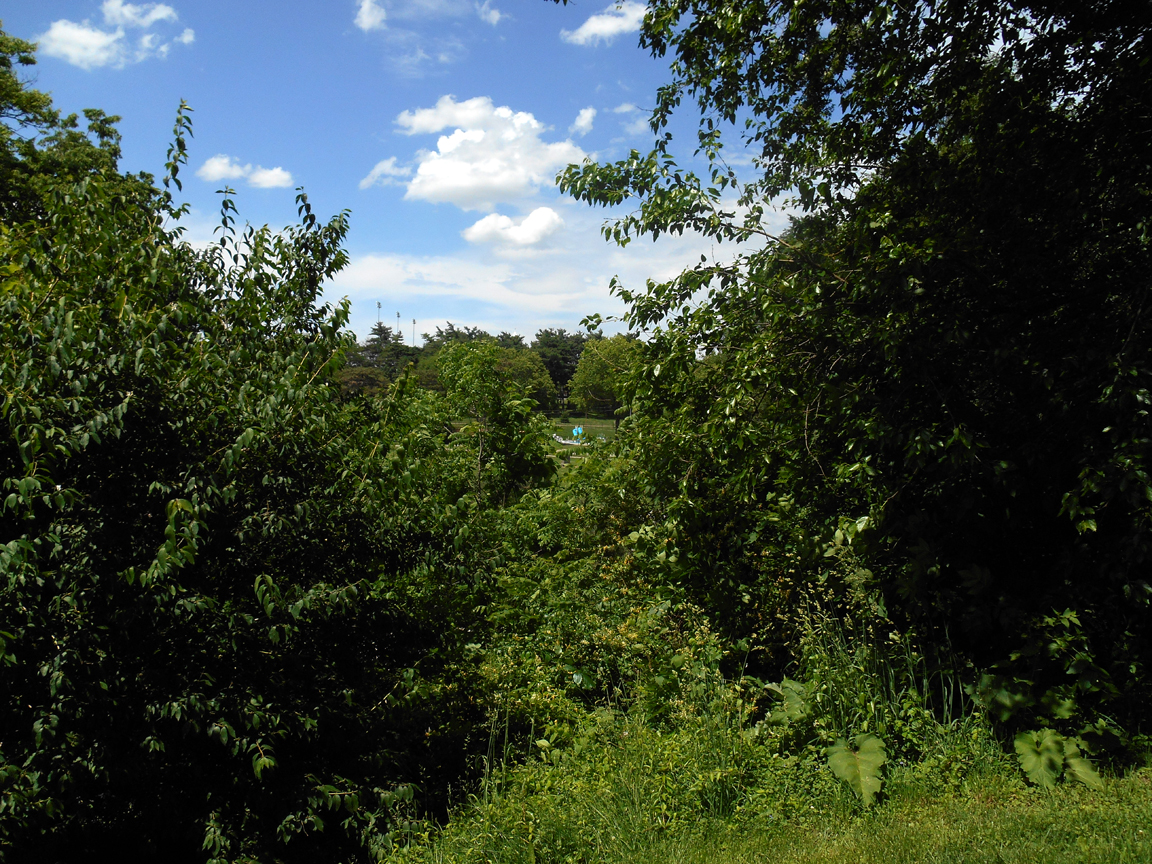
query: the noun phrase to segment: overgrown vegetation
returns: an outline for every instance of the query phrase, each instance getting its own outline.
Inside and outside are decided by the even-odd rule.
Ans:
[[[571,166],[559,183],[589,203],[637,205],[605,231],[616,242],[690,228],[738,245],[730,264],[705,260],[668,283],[620,291],[634,338],[580,340],[543,330],[531,350],[519,336],[448,327],[417,357],[383,325],[361,346],[346,333],[347,308],[319,303],[323,283],[343,266],[347,213],[321,223],[300,191],[299,224],[280,231],[239,225],[232,190],[223,191],[218,244],[202,252],[181,241],[177,195],[192,122],[181,106],[163,180],[119,174],[115,119],[90,111],[87,135],[18,77],[35,48],[5,35],[0,42],[0,303],[2,425],[0,452],[0,858],[18,863],[114,856],[195,861],[737,861],[742,860],[1147,861],[1149,649],[1149,209],[1148,11],[1112,2],[1071,9],[1012,2],[891,5],[818,0],[796,6],[650,0],[641,43],[674,61],[652,119],[657,148],[614,164]],[[615,408],[621,428],[559,471],[542,406],[562,395]],[[666,122],[685,99],[697,101],[706,180],[676,165]],[[737,120],[755,160],[750,180],[725,167],[722,139]],[[791,229],[771,236],[766,215],[782,196],[795,196]]]

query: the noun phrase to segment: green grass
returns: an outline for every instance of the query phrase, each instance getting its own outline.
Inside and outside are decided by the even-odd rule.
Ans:
[[[1048,792],[1022,790],[984,778],[984,788],[970,789],[960,796],[937,796],[914,792],[898,794],[868,814],[836,818],[813,819],[777,827],[718,825],[698,838],[681,838],[656,844],[628,861],[668,864],[761,864],[858,864],[863,861],[890,864],[1069,864],[1152,862],[1152,774],[1145,770],[1120,780],[1110,780],[1102,792],[1068,785]]]
[[[569,438],[574,427],[583,426],[585,436],[595,438],[602,437],[607,441],[613,440],[615,433],[615,424],[614,420],[588,419],[573,419],[563,423],[557,420],[553,421],[556,433],[562,437]]]
[[[1064,779],[1048,790],[1029,785],[1017,759],[974,703],[941,716],[929,708],[925,694],[948,692],[948,681],[926,682],[921,655],[909,639],[857,623],[852,629],[814,607],[798,633],[797,677],[763,704],[765,685],[753,679],[725,680],[715,662],[721,649],[705,635],[668,650],[676,655],[635,666],[628,705],[614,698],[596,708],[561,704],[564,698],[538,682],[518,693],[523,705],[539,705],[539,715],[509,748],[505,723],[503,760],[497,754],[496,723],[488,752],[493,771],[442,827],[412,822],[399,832],[388,864],[804,864],[1066,864],[1152,861],[1152,767],[1106,777],[1098,790]],[[863,729],[884,739],[887,759],[873,774],[882,784],[877,803],[869,807],[834,774],[829,761],[830,744]],[[623,622],[587,636],[597,640],[627,629]]]
[[[786,756],[770,739],[756,736],[720,713],[699,716],[676,730],[659,730],[634,719],[599,712],[573,739],[518,767],[510,767],[467,802],[441,830],[427,825],[407,836],[410,844],[396,848],[390,864],[793,864],[1066,864],[1096,862],[1152,862],[1152,770],[1146,768],[1106,779],[1103,790],[1063,783],[1048,791],[1028,786],[1013,759],[958,727],[945,750],[967,740],[980,758],[961,780],[945,783],[932,756],[917,765],[896,765],[887,773],[882,801],[868,809],[831,774],[820,755]]]
[[[959,794],[933,794],[913,788],[897,792],[866,813],[846,800],[811,815],[781,819],[765,814],[753,819],[744,814],[724,819],[702,813],[695,824],[671,832],[650,819],[643,801],[608,797],[590,800],[571,814],[601,816],[591,824],[584,819],[560,832],[546,822],[550,805],[532,797],[511,801],[501,820],[493,811],[464,827],[397,853],[397,860],[429,862],[482,862],[494,864],[543,864],[592,861],[625,864],[891,864],[1111,864],[1152,861],[1152,773],[1145,769],[1122,779],[1109,779],[1102,791],[1067,785],[1048,791],[1025,789],[1006,778],[985,777]]]

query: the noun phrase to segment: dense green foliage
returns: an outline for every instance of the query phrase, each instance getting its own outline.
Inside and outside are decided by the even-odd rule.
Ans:
[[[539,387],[539,377],[534,376],[527,385],[517,382],[519,369],[510,366],[510,355],[527,353],[499,347],[493,340],[459,341],[448,345],[437,356],[440,379],[445,388],[448,401],[457,415],[469,419],[460,434],[471,440],[475,449],[475,482],[473,491],[478,501],[495,500],[504,503],[528,486],[548,478],[554,469],[543,444],[550,435],[550,424],[533,410],[537,403],[525,393],[534,383]],[[547,374],[536,357],[539,376],[550,384]]]
[[[580,410],[615,416],[625,404],[625,383],[637,356],[639,344],[635,338],[620,334],[607,339],[590,340],[584,347],[575,371],[569,383],[571,404]]]
[[[705,260],[669,282],[620,292],[632,338],[540,331],[535,341],[448,324],[417,352],[382,324],[362,346],[346,334],[347,307],[321,304],[323,284],[346,264],[347,213],[322,224],[299,192],[299,224],[278,231],[241,226],[226,189],[216,245],[200,251],[181,240],[175,195],[192,126],[182,108],[162,185],[119,173],[115,118],[88,111],[88,133],[18,79],[34,48],[0,35],[0,693],[0,860],[68,861],[96,855],[198,861],[665,860],[744,830],[806,861],[795,831],[837,820],[841,846],[865,855],[854,824],[887,837],[921,799],[969,825],[988,790],[1016,803],[1046,793],[1052,808],[1003,823],[1069,834],[1076,793],[1115,804],[1111,857],[1146,855],[1148,843],[1128,830],[1149,812],[1142,776],[1113,780],[1147,748],[1149,619],[1149,218],[1148,11],[1108,2],[1071,7],[1011,2],[889,4],[650,0],[641,43],[672,58],[670,83],[658,92],[653,153],[567,169],[560,185],[590,203],[638,205],[605,229],[617,242],[692,228],[735,247],[728,263]],[[561,475],[543,408],[567,390],[579,407],[625,417],[613,441],[582,446]],[[684,100],[696,100],[708,182],[677,166],[668,121]],[[756,159],[743,177],[722,160],[734,122]],[[794,219],[782,235],[766,229],[781,196],[792,196]],[[1006,830],[975,824],[968,836],[1003,850]]]
[[[474,452],[466,438],[453,434],[445,406],[404,379],[378,402],[342,401],[332,377],[347,349],[346,310],[317,305],[322,283],[345,264],[346,214],[322,225],[299,195],[301,224],[279,231],[235,228],[233,201],[224,198],[219,244],[199,253],[165,227],[181,217],[167,193],[124,194],[124,180],[106,165],[82,177],[37,174],[37,218],[3,225],[2,375],[3,410],[0,631],[0,686],[6,695],[0,725],[0,854],[9,860],[70,860],[89,853],[195,860],[264,857],[273,848],[295,860],[346,860],[381,848],[403,804],[420,788],[422,809],[443,807],[447,787],[467,770],[468,741],[485,718],[471,669],[484,622],[472,612],[480,597],[467,525],[483,518],[472,490]],[[165,184],[177,185],[190,123],[180,114]],[[512,449],[523,462],[539,466],[545,457],[522,439]],[[501,477],[508,489],[529,483],[506,458]],[[55,146],[51,124],[37,146]]]
[[[596,205],[635,201],[639,209],[605,229],[617,241],[692,228],[739,244],[729,265],[703,261],[668,283],[621,291],[630,327],[649,330],[642,369],[632,379],[638,458],[657,506],[654,522],[699,602],[723,615],[732,636],[758,640],[769,669],[787,658],[794,611],[817,591],[847,612],[864,603],[984,671],[977,692],[1007,717],[1109,739],[1146,718],[1152,589],[1147,579],[1152,491],[1149,475],[1149,214],[1148,8],[1119,3],[1061,5],[1009,2],[739,4],[653,0],[642,30],[642,43],[674,59],[651,122],[658,133],[684,98],[700,108],[699,144],[712,172],[708,183],[675,165],[667,133],[649,155],[568,169],[561,186]],[[723,161],[723,132],[736,120],[755,159],[753,176],[744,183]],[[768,232],[768,217],[784,193],[801,212],[783,237]]]
[[[322,281],[343,265],[344,216],[322,226],[300,196],[302,224],[277,234],[264,229],[233,237],[227,200],[221,245],[197,254],[160,224],[177,216],[160,197],[153,208],[111,193],[100,174],[78,184],[63,180],[47,193],[45,219],[4,228],[4,351],[3,548],[4,594],[3,844],[20,857],[69,859],[84,850],[130,850],[152,856],[174,843],[185,857],[201,847],[220,860],[286,841],[303,856],[336,860],[371,840],[392,799],[453,755],[450,728],[442,741],[427,741],[422,697],[403,698],[421,679],[414,667],[447,646],[421,673],[432,675],[453,661],[451,617],[465,597],[450,563],[452,524],[431,505],[443,482],[419,468],[430,446],[417,406],[399,392],[383,416],[339,404],[327,373],[343,348],[344,312],[314,305]],[[468,720],[467,697],[451,684],[438,708]],[[403,574],[424,573],[408,592]]]
[[[571,333],[562,328],[547,328],[539,330],[531,346],[532,350],[540,357],[556,387],[563,394],[567,394],[570,381],[576,370],[579,359],[585,345],[590,340],[587,335],[579,332]]]
[[[499,351],[498,369],[505,380],[505,388],[518,387],[532,398],[541,410],[555,409],[558,399],[558,387],[564,387],[571,374],[569,369],[565,375],[565,365],[570,359],[574,369],[573,346],[583,345],[584,337],[568,335],[563,331],[542,330],[530,348],[519,335],[503,332],[494,337],[476,327],[457,327],[449,321],[444,329],[437,326],[435,334],[423,333],[424,345],[419,348],[405,344],[403,334],[381,323],[374,325],[367,340],[350,348],[345,355],[346,366],[336,374],[345,392],[375,395],[396,379],[411,364],[415,364],[416,380],[420,385],[434,392],[444,393],[444,385],[440,375],[440,355],[443,350],[460,343],[491,341]],[[574,351],[579,357],[579,346]]]

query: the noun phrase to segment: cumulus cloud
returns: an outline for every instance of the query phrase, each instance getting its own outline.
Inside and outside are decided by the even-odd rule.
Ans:
[[[613,113],[621,115],[632,115],[631,119],[621,120],[621,124],[626,134],[632,136],[641,135],[651,131],[649,117],[639,108],[631,103],[623,103],[613,109]]]
[[[453,128],[452,133],[439,137],[436,151],[421,151],[417,156],[417,170],[407,186],[406,199],[451,203],[465,210],[492,210],[498,202],[521,201],[536,194],[542,185],[550,185],[556,171],[568,164],[583,161],[586,153],[569,140],[549,143],[540,138],[546,128],[528,112],[514,112],[507,106],[495,107],[489,97],[479,97],[459,102],[450,95],[440,98],[434,107],[402,112],[395,121],[405,135],[430,134]]]
[[[386,28],[386,13],[376,0],[360,0],[357,14],[355,18],[355,25],[366,32]]]
[[[293,182],[292,175],[281,167],[267,169],[258,166],[247,175],[249,185],[258,188],[284,188],[291,187]]]
[[[595,45],[602,41],[610,42],[618,35],[639,30],[646,11],[646,4],[631,0],[626,0],[608,7],[603,11],[593,15],[574,31],[561,30],[561,38],[566,42],[579,45]]]
[[[216,182],[226,179],[238,179],[246,176],[251,170],[251,165],[241,166],[230,157],[224,154],[217,154],[207,160],[196,172],[197,176],[209,182]]]
[[[473,243],[493,242],[520,246],[528,246],[536,244],[557,231],[563,226],[563,219],[550,207],[539,207],[533,211],[518,224],[506,216],[494,213],[484,217],[462,232],[463,238]]]
[[[155,32],[144,32],[135,42],[135,49],[126,34],[126,28],[148,30],[158,23],[178,21],[177,13],[172,7],[162,3],[136,4],[126,3],[121,0],[106,0],[101,7],[105,26],[114,30],[102,29],[86,20],[79,22],[62,19],[53,22],[46,32],[36,38],[44,55],[57,58],[87,70],[107,66],[120,68],[131,62],[140,62],[151,57],[167,57],[173,43],[188,45],[194,41],[194,31],[188,28],[172,41],[165,41]]]
[[[648,118],[644,117],[638,117],[624,124],[624,131],[629,135],[635,136],[645,134],[651,132],[651,127]]]
[[[395,178],[411,175],[411,169],[406,167],[397,167],[397,157],[390,157],[377,163],[366,177],[359,182],[359,189],[366,189],[374,185],[388,185],[397,182]]]
[[[59,20],[52,23],[48,31],[37,38],[41,50],[46,56],[55,57],[86,70],[107,65],[122,65],[125,61],[124,32],[120,30],[110,33],[89,26],[87,22],[77,23],[66,20]]]
[[[484,4],[476,4],[475,6],[477,13],[482,20],[487,23],[494,26],[504,17],[502,13],[491,6],[491,0],[485,0]]]
[[[591,131],[593,127],[593,122],[597,112],[595,108],[590,106],[583,109],[579,112],[575,121],[569,128],[569,133],[576,133],[582,136]]]
[[[168,5],[155,3],[138,5],[122,2],[122,0],[106,0],[102,6],[102,10],[106,24],[121,26],[141,28],[148,28],[160,21],[176,21],[178,16],[174,9]]]
[[[225,180],[246,179],[249,186],[257,188],[278,188],[291,187],[293,183],[292,174],[281,167],[267,169],[258,165],[254,167],[250,164],[241,165],[239,161],[225,154],[218,154],[208,159],[196,172],[196,175],[205,181],[214,182]]]

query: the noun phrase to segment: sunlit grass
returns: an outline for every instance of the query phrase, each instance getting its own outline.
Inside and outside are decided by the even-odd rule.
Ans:
[[[598,438],[602,437],[607,441],[613,440],[616,430],[614,420],[588,419],[581,419],[577,418],[564,422],[557,420],[552,421],[557,434],[564,438],[570,438],[575,427],[583,427],[585,438]]]
[[[410,835],[411,845],[396,850],[392,861],[465,864],[857,864],[864,861],[891,864],[1068,864],[1152,862],[1152,769],[1134,770],[1119,778],[1109,777],[1100,791],[1069,783],[1047,791],[1027,785],[1012,758],[994,755],[958,786],[948,786],[926,765],[895,766],[888,776],[882,801],[868,810],[817,759],[799,762],[767,754],[734,728],[702,718],[695,729],[661,733],[635,721],[603,721],[588,730],[587,747],[552,764],[537,759],[504,774],[502,780],[458,810],[447,826]]]
[[[656,844],[642,855],[623,860],[669,864],[760,864],[858,864],[863,861],[890,864],[1076,864],[1152,861],[1152,773],[1144,771],[1120,780],[1111,780],[1101,792],[1081,786],[1064,786],[1051,791],[1013,789],[986,778],[987,790],[971,789],[960,796],[898,795],[866,814],[761,828],[718,824],[704,837],[678,839]]]

